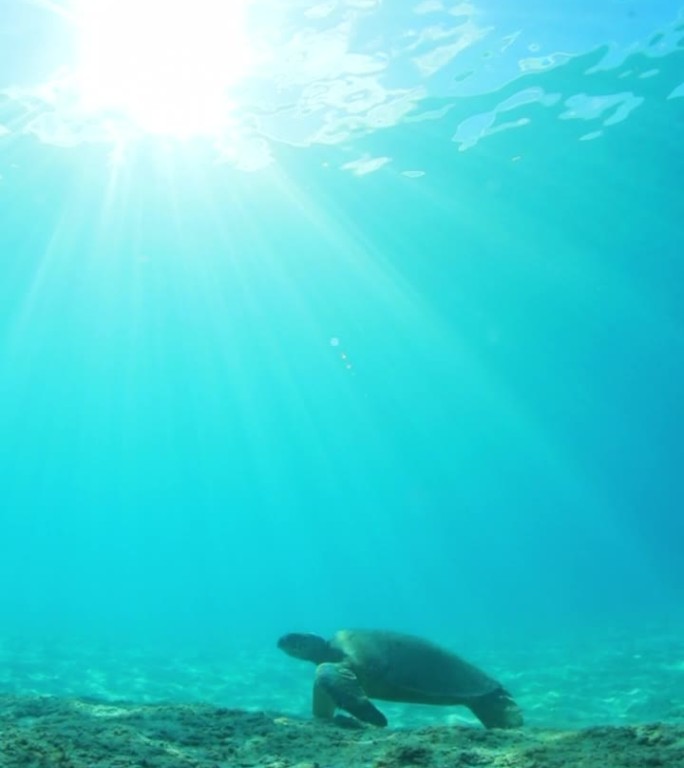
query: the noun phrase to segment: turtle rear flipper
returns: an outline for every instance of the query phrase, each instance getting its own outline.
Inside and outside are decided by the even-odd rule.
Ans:
[[[387,718],[371,702],[365,694],[355,674],[346,666],[333,663],[322,663],[317,668],[314,686],[313,707],[315,716],[329,718],[333,716],[335,707],[344,710],[360,720],[381,727],[387,726]]]

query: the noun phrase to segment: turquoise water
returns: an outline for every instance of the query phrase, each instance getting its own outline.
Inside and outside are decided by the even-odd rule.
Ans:
[[[72,63],[70,22],[50,8],[11,1],[0,22],[0,254],[0,636],[14,648],[55,641],[62,661],[65,647],[172,647],[253,648],[272,655],[276,638],[285,631],[330,632],[345,625],[385,626],[431,636],[513,669],[518,649],[619,634],[640,643],[651,626],[679,632],[684,621],[682,440],[684,372],[682,134],[684,127],[684,24],[680,2],[611,2],[599,13],[528,1],[513,14],[492,2],[450,13],[434,4],[331,3],[272,6],[267,38],[283,55],[234,86],[234,113],[219,134],[180,137],[147,133],[128,115],[84,113],[53,72]],[[462,51],[443,50],[459,39]]]

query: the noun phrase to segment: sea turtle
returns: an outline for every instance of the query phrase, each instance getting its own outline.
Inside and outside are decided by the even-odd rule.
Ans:
[[[463,705],[469,708],[486,728],[516,728],[523,724],[521,710],[501,684],[455,654],[419,637],[382,630],[340,630],[329,641],[314,634],[302,633],[286,634],[278,640],[278,647],[290,656],[315,663],[317,667],[313,691],[313,715],[322,718],[333,718],[336,708],[344,710],[360,720],[378,726],[387,726],[387,718],[370,702],[372,698],[388,701],[442,705]]]

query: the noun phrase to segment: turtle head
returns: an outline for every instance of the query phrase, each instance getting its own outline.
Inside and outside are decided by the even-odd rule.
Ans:
[[[500,687],[474,700],[467,705],[486,728],[520,728],[523,724],[523,718],[522,711],[506,690]]]
[[[314,634],[306,633],[289,633],[281,637],[278,641],[277,646],[290,656],[318,664],[329,661],[337,661],[337,655],[325,639]]]

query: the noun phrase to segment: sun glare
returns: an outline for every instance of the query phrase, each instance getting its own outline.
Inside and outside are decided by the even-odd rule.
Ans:
[[[231,110],[229,90],[245,73],[249,65],[250,52],[246,26],[246,0],[76,0],[75,14],[80,33],[80,44],[77,83],[85,108],[92,111],[122,114],[146,132],[183,137],[214,134],[226,120]]]

